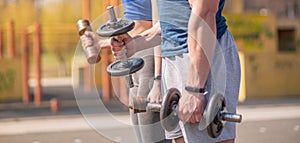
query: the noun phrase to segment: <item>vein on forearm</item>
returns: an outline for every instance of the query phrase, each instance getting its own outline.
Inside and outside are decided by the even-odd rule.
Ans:
[[[191,7],[192,5],[192,11],[189,22],[188,29],[188,47],[190,59],[190,67],[189,72],[188,79],[186,84],[192,86],[203,88],[205,85],[209,71],[210,71],[210,65],[212,61],[214,51],[216,42],[216,26],[215,15],[217,11],[218,5],[218,0],[200,0],[192,2]]]

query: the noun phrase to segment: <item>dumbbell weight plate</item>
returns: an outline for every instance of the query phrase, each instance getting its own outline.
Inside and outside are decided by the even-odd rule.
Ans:
[[[177,126],[179,122],[179,120],[176,109],[174,109],[178,103],[181,95],[177,88],[172,88],[168,90],[166,95],[165,96],[161,107],[160,114],[160,118],[162,126],[166,131],[170,131],[174,130]]]
[[[221,111],[223,111],[225,107],[225,98],[220,94],[214,94],[210,99],[207,105],[206,119],[209,121],[212,121],[208,126],[207,128],[208,134],[210,137],[214,138],[218,137],[221,133],[223,128],[223,125],[222,120],[220,116],[221,116]]]
[[[97,34],[102,37],[111,37],[116,36],[127,33],[127,32],[132,30],[133,29],[135,25],[134,21],[130,20],[120,19],[122,18],[117,18],[117,22],[108,22],[105,24],[99,27],[96,31]]]
[[[144,60],[141,58],[130,58],[130,59],[123,61],[120,60],[112,63],[107,67],[107,72],[112,76],[123,76],[135,73],[136,72],[142,68],[143,68],[144,64]]]

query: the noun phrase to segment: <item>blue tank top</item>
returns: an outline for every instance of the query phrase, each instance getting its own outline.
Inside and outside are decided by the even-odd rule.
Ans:
[[[122,4],[124,5],[124,17],[125,19],[134,20],[147,20],[151,21],[152,19],[152,9],[151,0],[122,0]]]
[[[191,12],[191,8],[189,3],[188,0],[157,0],[158,11],[162,33],[162,43],[161,45],[162,57],[174,56],[188,52],[187,38],[188,34],[187,35],[188,27],[188,23],[190,16]],[[219,7],[218,11],[216,15],[217,35],[218,40],[224,34],[227,29],[226,19],[222,16],[222,12],[225,2],[225,0],[220,0]]]

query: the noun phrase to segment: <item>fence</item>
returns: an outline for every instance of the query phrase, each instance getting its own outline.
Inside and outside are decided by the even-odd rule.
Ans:
[[[25,104],[29,103],[31,99],[29,91],[28,79],[29,75],[29,40],[28,36],[31,34],[33,38],[33,52],[35,64],[35,79],[36,83],[34,89],[34,102],[38,107],[41,103],[42,99],[41,76],[41,25],[37,23],[27,28],[22,32],[21,41],[21,57],[17,56],[16,47],[15,31],[14,22],[10,21],[7,26],[6,33],[7,31],[7,58],[5,58],[4,53],[3,39],[4,39],[3,32],[4,34],[4,29],[0,29],[0,62],[2,67],[1,70],[0,100],[13,100],[21,98]]]

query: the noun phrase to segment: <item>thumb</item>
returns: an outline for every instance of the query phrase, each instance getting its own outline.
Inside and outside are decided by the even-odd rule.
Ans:
[[[119,50],[116,56],[116,59],[119,60],[126,58],[128,56],[126,55],[127,51],[126,48],[123,47],[120,51]]]

